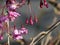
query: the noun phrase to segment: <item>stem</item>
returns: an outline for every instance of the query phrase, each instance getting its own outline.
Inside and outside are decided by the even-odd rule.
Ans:
[[[7,21],[7,26],[8,30],[7,35],[8,33],[8,45],[10,45],[10,41],[9,34],[10,33],[9,30],[9,18]]]
[[[2,11],[1,15],[4,15],[5,4],[2,9]]]
[[[53,33],[51,31],[47,36],[46,41],[45,41],[44,45],[48,45],[48,43],[52,38],[51,34]]]
[[[34,45],[38,42],[45,37],[51,32],[60,24],[60,20],[58,21],[54,24],[48,29],[47,28],[47,32],[43,33],[45,32],[40,33],[35,37],[33,39],[31,43],[30,44],[30,45]],[[43,35],[42,36],[42,34],[43,34]],[[36,40],[37,39],[39,40]]]
[[[35,43],[34,41],[34,45],[39,41],[45,37],[51,32],[59,25],[60,25],[60,22],[57,22],[54,26],[46,35],[41,38],[39,38]]]
[[[60,40],[58,40],[55,45],[58,45],[60,41]]]

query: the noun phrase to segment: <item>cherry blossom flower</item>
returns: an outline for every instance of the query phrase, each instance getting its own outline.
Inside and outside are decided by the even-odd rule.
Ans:
[[[27,29],[24,27],[22,27],[19,32],[21,34],[28,34],[28,29]]]
[[[7,8],[10,10],[14,10],[18,8],[19,8],[19,3],[14,0],[7,0],[6,3]]]
[[[10,10],[16,10],[16,9],[20,7],[18,6],[22,7],[20,6],[24,5],[26,0],[21,0],[21,3],[20,3],[15,0],[7,0],[6,3],[7,8]]]
[[[18,7],[19,9],[18,3],[16,4],[10,4],[10,7],[9,5],[8,9],[13,10],[17,9]]]
[[[8,12],[9,18],[12,22],[19,16],[22,16],[20,14],[14,11],[10,11]]]
[[[26,28],[22,27],[19,31],[16,27],[13,32],[13,37],[16,41],[17,40],[23,39],[23,35],[28,33],[28,30]]]
[[[13,37],[16,41],[17,40],[23,39],[23,36],[20,34],[18,29],[15,29],[13,33]]]

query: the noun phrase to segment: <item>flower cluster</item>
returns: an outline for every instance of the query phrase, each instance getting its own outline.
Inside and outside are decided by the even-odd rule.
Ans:
[[[8,10],[8,16],[10,20],[10,21],[14,21],[20,14],[16,12],[16,10],[19,6],[19,3],[14,0],[7,0],[6,2],[6,6]]]
[[[2,12],[3,12],[0,16],[0,29],[5,28],[4,27],[3,23],[6,23],[8,20],[14,22],[14,21],[18,16],[22,16],[15,10],[17,9],[25,3],[25,0],[22,0],[20,4],[17,0],[6,0],[6,3],[3,7]],[[8,14],[5,14],[4,11],[5,7],[7,9],[6,13]],[[4,39],[3,38],[2,34],[1,36],[0,34],[0,40]],[[0,31],[1,31],[2,30],[0,30]]]
[[[23,39],[23,36],[21,35],[24,35],[28,33],[28,29],[27,29],[24,27],[22,27],[22,28],[18,30],[17,27],[15,30],[14,28],[13,35],[14,40],[18,40]]]
[[[2,27],[2,22],[6,22],[8,18],[10,22],[11,20],[12,22],[19,16],[20,16],[22,15],[17,12],[16,11],[17,8],[19,8],[19,6],[24,4],[25,0],[22,0],[21,4],[15,0],[7,0],[6,3],[7,13],[6,11],[7,14],[5,16],[5,14],[2,16],[0,16],[0,27]],[[3,11],[4,13],[4,10]]]
[[[22,16],[20,14],[14,11],[8,11],[8,14],[9,20],[13,22],[18,16]]]

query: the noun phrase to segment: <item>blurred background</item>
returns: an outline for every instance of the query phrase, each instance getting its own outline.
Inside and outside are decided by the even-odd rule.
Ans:
[[[47,9],[44,5],[43,8],[40,8],[39,4],[41,3],[39,1],[41,0],[31,0],[31,6],[33,11],[34,12],[30,13],[29,8],[27,4],[27,3],[21,7],[22,8],[17,9],[17,13],[18,12],[22,15],[15,20],[16,21],[16,25],[18,29],[19,28],[21,27],[21,23],[22,24],[27,28],[29,33],[26,35],[24,35],[24,39],[28,45],[29,45],[32,40],[30,39],[34,37],[39,33],[43,31],[47,31],[45,30],[47,29],[53,24],[57,21],[60,20],[60,15],[58,15],[54,13],[54,8],[56,7],[54,7],[50,4],[48,2],[48,7]],[[33,25],[34,26],[29,25],[25,25],[25,21],[28,16],[28,19],[31,15],[33,18],[35,14],[37,16],[39,21],[37,21],[39,22]],[[56,38],[59,32],[60,33],[60,24],[55,30],[54,28],[54,32],[53,30],[51,35],[55,40],[55,36]],[[0,41],[1,44],[3,44],[7,42],[7,36],[5,32],[4,34],[4,40]],[[13,40],[10,41],[11,45],[20,45],[20,44]],[[0,0],[0,5],[4,5],[6,0]],[[14,23],[10,22],[10,27],[13,26]],[[57,0],[58,4],[60,1],[60,0]],[[40,45],[40,43],[35,44],[38,45]],[[59,45],[60,45],[60,44],[59,43]],[[60,35],[60,34],[59,34],[59,35]]]

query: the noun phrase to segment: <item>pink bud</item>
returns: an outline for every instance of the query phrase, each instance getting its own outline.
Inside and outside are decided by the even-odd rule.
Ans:
[[[27,18],[26,19],[25,23],[28,24],[29,22]]]
[[[16,4],[11,4],[9,8],[12,9],[16,9],[17,8]]]
[[[29,21],[32,26],[33,24],[33,22],[32,17],[31,15]]]
[[[27,34],[28,33],[28,29],[26,29],[22,24],[21,30],[20,28],[20,33],[23,34]]]
[[[38,20],[37,16],[34,16],[34,22],[36,22],[37,24]]]
[[[20,7],[18,5],[20,4],[14,0],[7,0],[6,3],[7,8],[10,10],[15,10]]]
[[[16,40],[23,39],[23,34],[27,34],[28,32],[29,31],[25,28],[24,27],[23,25],[20,30],[16,29],[13,31],[13,38]]]
[[[47,4],[46,0],[44,0],[44,4],[48,9],[48,2]]]
[[[40,8],[42,8],[43,4],[42,0],[40,2]]]
[[[19,40],[23,39],[23,37],[22,36],[18,36],[14,39]]]
[[[14,35],[18,35],[19,33],[18,29],[16,29],[13,31]]]

